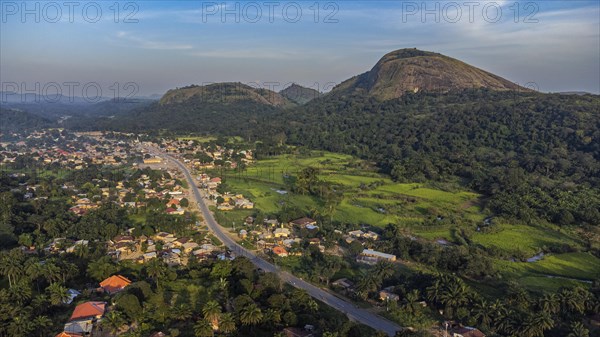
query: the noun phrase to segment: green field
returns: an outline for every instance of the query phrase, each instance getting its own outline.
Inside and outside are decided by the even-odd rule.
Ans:
[[[546,256],[541,260],[536,262],[523,262],[497,261],[496,264],[503,274],[509,277],[516,279],[521,284],[533,290],[537,288],[543,288],[547,290],[556,290],[562,286],[573,285],[587,286],[590,283],[581,281],[592,281],[600,278],[600,259],[588,253],[581,252],[579,253],[569,253]]]
[[[290,203],[302,209],[311,210],[318,210],[323,207],[318,199],[310,196],[289,193],[283,195],[276,192],[285,189],[283,175],[294,175],[305,167],[314,167],[319,169],[319,178],[342,187],[345,196],[338,206],[334,215],[334,220],[345,223],[366,224],[377,226],[384,226],[390,223],[400,224],[408,226],[420,224],[427,217],[446,216],[451,214],[459,218],[481,221],[485,217],[477,206],[462,207],[466,204],[476,204],[479,197],[476,193],[464,191],[444,191],[427,187],[421,184],[405,184],[393,182],[390,178],[379,174],[367,163],[347,155],[313,151],[310,156],[284,155],[260,161],[246,169],[243,173],[231,173],[227,178],[227,184],[237,193],[242,193],[255,201],[257,208],[268,214],[277,212],[282,202]]]
[[[494,248],[510,256],[530,257],[549,247],[568,245],[572,247],[581,247],[579,239],[553,225],[531,226],[510,224],[500,218],[489,232],[477,232],[477,228],[489,214],[482,212],[480,205],[480,195],[471,191],[461,190],[455,186],[442,189],[427,184],[394,182],[388,177],[378,174],[372,166],[365,162],[347,155],[316,151],[312,151],[310,155],[284,155],[256,162],[243,172],[229,171],[224,179],[232,192],[242,193],[254,202],[257,209],[268,215],[280,212],[283,203],[304,210],[309,214],[325,211],[323,202],[316,197],[288,192],[283,194],[277,192],[285,189],[284,175],[295,175],[305,167],[319,168],[319,179],[336,184],[343,193],[343,197],[333,215],[333,221],[349,224],[366,224],[381,227],[391,223],[406,227],[411,234],[427,240],[445,239],[454,242],[453,232],[459,227],[470,231],[470,241],[483,247]],[[534,263],[511,262],[506,260],[496,260],[495,264],[503,277],[516,280],[521,284],[533,290],[539,289],[554,290],[566,285],[588,285],[577,280],[591,280],[599,277],[600,260],[586,253],[570,253],[548,256]],[[229,228],[233,222],[237,222],[256,211],[248,210],[227,212],[217,212],[220,221]]]

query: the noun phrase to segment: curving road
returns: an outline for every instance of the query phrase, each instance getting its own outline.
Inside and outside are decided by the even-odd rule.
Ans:
[[[350,319],[362,323],[375,329],[383,331],[389,335],[394,336],[396,332],[403,328],[390,321],[368,311],[356,307],[352,304],[337,297],[328,292],[300,279],[285,271],[281,271],[278,267],[257,256],[252,252],[244,248],[228,236],[216,221],[204,201],[192,176],[186,166],[177,159],[169,155],[162,153],[157,153],[155,149],[151,149],[145,148],[171,160],[180,168],[186,177],[198,205],[201,210],[209,228],[219,240],[221,240],[227,247],[238,255],[244,256],[251,260],[257,267],[262,269],[267,272],[272,272],[278,274],[281,279],[295,287],[305,290],[312,297],[344,313]]]

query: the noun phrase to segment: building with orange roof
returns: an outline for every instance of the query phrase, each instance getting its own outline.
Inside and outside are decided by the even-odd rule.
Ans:
[[[64,332],[64,331],[55,336],[58,337],[82,337],[83,335],[78,333]]]
[[[113,275],[106,279],[100,283],[100,287],[106,292],[110,294],[113,294],[121,291],[129,285],[131,281],[124,277],[120,275]]]
[[[280,246],[276,246],[272,248],[273,253],[277,255],[278,256],[283,257],[287,257],[288,255],[288,253],[285,248],[284,248]]]
[[[106,304],[106,302],[89,301],[84,303],[77,305],[74,311],[69,320],[70,321],[92,319],[96,318],[100,318],[104,315]]]

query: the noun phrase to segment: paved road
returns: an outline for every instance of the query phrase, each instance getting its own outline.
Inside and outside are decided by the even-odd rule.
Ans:
[[[186,166],[174,157],[161,153],[162,157],[166,157],[174,162],[182,171],[185,175],[198,205],[201,210],[210,230],[231,250],[237,254],[248,258],[258,267],[267,272],[272,272],[278,274],[281,279],[295,287],[305,290],[312,297],[329,305],[337,310],[342,312],[352,320],[362,323],[375,329],[383,331],[392,336],[402,328],[396,324],[390,321],[368,311],[356,307],[352,304],[337,297],[328,292],[300,279],[285,271],[281,271],[278,267],[257,256],[252,252],[244,248],[228,236],[216,221],[204,202],[193,178]],[[160,154],[154,150],[154,154]]]

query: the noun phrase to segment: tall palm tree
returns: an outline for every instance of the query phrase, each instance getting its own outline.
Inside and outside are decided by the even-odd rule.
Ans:
[[[37,316],[33,321],[36,330],[37,330],[40,337],[46,336],[48,333],[48,328],[53,325],[52,324],[52,320],[51,320],[46,316]]]
[[[580,322],[575,322],[571,325],[570,329],[570,333],[566,336],[569,337],[589,337],[589,330],[585,328],[585,326]]]
[[[447,285],[446,287],[440,295],[440,301],[445,307],[445,315],[446,313],[452,318],[455,311],[462,306],[467,303],[468,299],[467,294],[468,294],[468,290],[465,284],[460,281],[456,281]]]
[[[436,279],[433,284],[427,288],[426,289],[426,296],[429,301],[433,303],[437,303],[439,302],[440,294],[442,293],[443,285],[441,281],[442,280]]]
[[[471,314],[474,319],[476,319],[480,326],[487,328],[491,326],[493,314],[493,308],[489,305],[485,299],[481,299],[475,302],[471,311]]]
[[[212,327],[215,331],[219,329],[219,321],[222,313],[221,310],[221,305],[217,302],[213,300],[206,303],[202,310],[205,319],[211,323]]]
[[[279,310],[270,308],[265,311],[264,316],[264,322],[268,323],[270,326],[274,326],[278,325],[281,321],[281,313]]]
[[[15,316],[13,320],[8,327],[9,336],[18,337],[29,337],[35,328],[35,327],[32,321],[26,317],[22,316]]]
[[[148,276],[152,278],[155,282],[157,286],[158,289],[159,286],[159,280],[164,277],[167,273],[167,268],[163,261],[159,259],[153,259],[148,263],[146,265],[146,272]]]
[[[251,303],[242,309],[240,313],[240,322],[244,325],[255,325],[261,322],[263,318],[263,314],[261,310],[255,303]]]
[[[210,337],[214,336],[214,332],[211,326],[210,322],[207,321],[203,319],[197,321],[194,325],[194,333],[195,337]]]
[[[404,307],[408,312],[413,314],[418,312],[420,305],[418,302],[419,298],[420,298],[420,294],[418,289],[413,289],[413,290],[406,294],[404,301]]]
[[[124,318],[122,313],[118,311],[112,311],[105,315],[101,322],[102,326],[108,328],[111,334],[116,335],[120,329],[126,322]]]
[[[13,285],[10,289],[9,287],[9,292],[10,298],[14,301],[20,306],[25,302],[31,299],[32,295],[30,284],[25,282],[19,282]]]
[[[46,289],[50,297],[50,301],[52,305],[61,305],[67,302],[70,298],[70,296],[67,288],[63,286],[59,283],[52,283]]]
[[[173,319],[181,321],[184,321],[192,317],[192,311],[191,309],[188,305],[184,304],[180,304],[172,308],[172,315]]]
[[[12,250],[7,253],[3,254],[0,259],[0,274],[7,276],[9,283],[9,287],[11,287],[16,283],[18,279],[23,273],[23,260],[22,253],[18,254],[19,250]]]
[[[43,264],[42,270],[42,274],[43,276],[47,281],[49,283],[57,282],[61,280],[61,271],[60,269],[55,263],[47,261],[47,262]]]
[[[221,316],[221,318],[219,328],[223,333],[228,334],[233,332],[236,331],[236,324],[234,318],[231,313],[226,313]]]
[[[552,314],[557,314],[560,310],[560,298],[554,293],[545,293],[539,302],[539,306],[544,312],[548,312]]]
[[[374,266],[373,271],[381,281],[383,281],[392,276],[393,276],[394,272],[394,265],[390,262],[382,260],[381,260]]]

